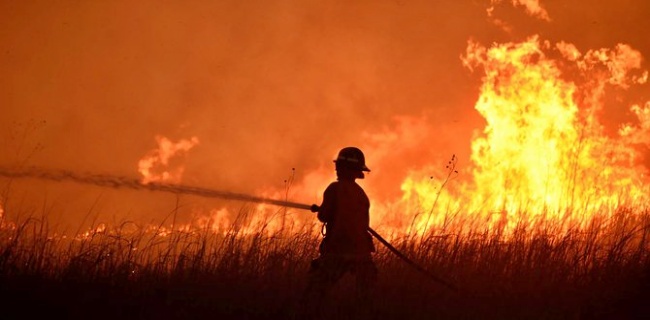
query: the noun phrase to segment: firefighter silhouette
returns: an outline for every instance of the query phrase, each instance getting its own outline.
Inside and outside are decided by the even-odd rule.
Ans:
[[[337,180],[329,185],[324,192],[321,205],[312,205],[311,211],[316,212],[318,220],[324,223],[324,236],[319,247],[319,257],[312,261],[309,273],[309,279],[301,306],[304,317],[319,313],[324,301],[335,284],[347,273],[354,276],[356,284],[353,296],[360,309],[368,309],[370,302],[370,295],[377,277],[377,269],[372,259],[372,254],[375,250],[372,237],[368,231],[369,225],[369,212],[370,202],[364,190],[354,180],[364,178],[364,172],[371,172],[365,163],[365,157],[362,151],[355,147],[347,147],[340,150],[335,161]]]

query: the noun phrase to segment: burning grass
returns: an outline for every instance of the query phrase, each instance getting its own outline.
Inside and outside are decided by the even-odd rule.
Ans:
[[[100,224],[75,236],[67,236],[51,229],[45,218],[27,218],[10,221],[11,212],[4,212],[0,233],[0,271],[3,295],[3,313],[15,318],[39,314],[62,316],[66,318],[148,318],[179,319],[193,318],[246,319],[290,318],[303,289],[310,261],[315,256],[320,236],[315,225],[291,226],[277,232],[270,231],[260,224],[254,233],[237,223],[218,232],[203,228],[173,228],[169,226],[142,226],[130,221],[111,226]],[[648,311],[643,302],[650,289],[650,261],[648,237],[650,213],[621,209],[606,220],[593,219],[587,228],[558,232],[566,227],[548,224],[543,226],[518,225],[510,235],[486,230],[431,230],[425,235],[388,237],[399,250],[438,276],[457,285],[458,291],[448,290],[410,267],[379,244],[375,258],[380,274],[373,307],[377,319],[565,319],[628,318]],[[345,302],[351,279],[345,278],[335,290],[327,315],[338,319],[353,318],[355,307]],[[39,307],[30,308],[18,307],[25,303]]]

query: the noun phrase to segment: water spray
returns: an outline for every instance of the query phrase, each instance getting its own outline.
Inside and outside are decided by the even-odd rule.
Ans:
[[[253,196],[244,194],[215,190],[199,187],[183,185],[152,182],[148,183],[143,183],[137,179],[119,176],[91,173],[78,173],[68,170],[33,167],[10,168],[0,166],[0,176],[8,178],[30,178],[60,182],[69,181],[111,188],[123,188],[137,190],[146,190],[179,194],[186,194],[209,198],[216,198],[274,205],[312,211],[317,211],[319,206]],[[439,278],[408,258],[374,230],[369,227],[368,232],[393,253],[408,264],[434,281],[448,288],[456,290],[455,286]]]
[[[14,168],[0,167],[0,175],[9,178],[29,178],[61,182],[68,181],[105,187],[119,189],[123,188],[137,190],[146,190],[179,194],[186,194],[209,198],[217,198],[267,204],[308,210],[310,206],[298,203],[252,196],[244,194],[215,190],[199,187],[175,184],[160,183],[156,182],[144,183],[137,179],[119,176],[91,173],[79,173],[68,170],[37,168],[39,167]]]

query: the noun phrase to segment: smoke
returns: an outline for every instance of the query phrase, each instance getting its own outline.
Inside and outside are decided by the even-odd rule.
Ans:
[[[262,190],[284,190],[288,174],[296,174],[292,192],[301,201],[315,201],[327,182],[334,178],[331,161],[339,149],[353,144],[365,150],[372,172],[362,183],[379,199],[399,197],[401,179],[411,170],[446,161],[454,153],[461,165],[469,159],[471,137],[485,124],[474,108],[481,79],[467,71],[459,59],[470,39],[485,43],[521,40],[535,33],[555,43],[566,41],[582,52],[626,44],[648,58],[650,46],[646,39],[648,3],[642,0],[549,2],[537,1],[379,1],[367,2],[331,1],[219,1],[186,2],[130,1],[91,2],[61,1],[54,3],[4,1],[0,5],[0,104],[2,108],[0,123],[0,165],[32,165],[86,172],[105,172],[120,176],[139,177],[138,162],[159,145],[156,136],[177,142],[194,137],[201,142],[185,152],[181,183],[248,194]],[[60,203],[54,209],[75,220],[101,196],[111,214],[156,213],[175,201],[134,194],[38,182],[12,182],[9,203]],[[627,91],[605,106],[606,111],[619,115],[622,123],[635,117],[626,106],[650,100],[647,83]],[[509,33],[493,25],[494,18],[508,23]]]

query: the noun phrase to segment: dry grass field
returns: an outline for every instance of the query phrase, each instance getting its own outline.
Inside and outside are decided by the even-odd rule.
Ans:
[[[270,233],[261,226],[257,232],[243,234],[236,223],[227,230],[173,230],[163,227],[144,227],[131,222],[110,226],[102,225],[76,236],[64,236],[49,228],[45,218],[29,217],[10,222],[11,212],[4,212],[0,233],[0,276],[1,306],[4,319],[20,319],[44,316],[50,318],[91,319],[289,319],[293,315],[305,284],[310,261],[316,256],[320,235],[312,225]],[[557,233],[553,227],[532,229],[521,225],[510,236],[488,231],[456,232],[432,230],[423,237],[387,237],[399,250],[433,274],[455,285],[458,290],[450,290],[415,270],[378,243],[375,258],[380,274],[373,298],[371,319],[624,319],[643,318],[649,314],[650,272],[649,237],[650,213],[621,210],[606,221],[593,221],[587,229]],[[349,293],[354,279],[346,276],[333,291],[322,318],[341,319],[359,319]]]

